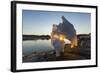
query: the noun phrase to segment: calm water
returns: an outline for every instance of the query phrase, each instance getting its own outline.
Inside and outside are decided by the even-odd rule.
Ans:
[[[51,41],[49,40],[26,40],[24,41],[23,42],[23,56],[29,55],[30,54],[34,52],[47,52],[53,50],[51,47]]]
[[[23,62],[38,62],[42,61],[40,62],[45,61],[55,61],[56,59],[55,55],[51,53],[54,52],[54,49],[52,49],[51,40],[24,40],[23,43],[23,50],[22,48],[23,56]],[[66,48],[65,51],[64,56],[61,56],[63,57],[58,60],[79,60],[86,59],[90,59],[91,57],[90,52],[91,54],[90,50],[91,51],[89,47],[88,49],[88,47],[84,49],[84,47],[78,47],[80,48],[69,49],[71,48]],[[49,55],[45,57],[44,53],[42,52],[44,52],[47,53],[45,52],[49,53]],[[39,53],[39,55],[36,55],[36,53]]]

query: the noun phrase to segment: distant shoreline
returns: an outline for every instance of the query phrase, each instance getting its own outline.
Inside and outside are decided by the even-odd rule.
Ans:
[[[23,33],[22,38],[23,36],[23,40],[40,40],[38,39],[45,40],[49,40],[50,39],[50,35],[24,35]],[[77,34],[77,37],[78,39],[83,38],[90,38],[91,36],[91,34]]]
[[[43,39],[41,40],[46,39],[48,39],[46,40],[50,39],[50,36],[48,35],[23,35],[23,40],[32,40]]]

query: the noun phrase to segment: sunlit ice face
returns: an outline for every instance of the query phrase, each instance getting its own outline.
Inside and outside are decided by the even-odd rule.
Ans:
[[[59,41],[64,41],[65,37],[65,36],[61,34],[60,35],[56,35],[55,33],[54,38],[61,40]]]
[[[64,41],[65,37],[64,35],[59,35],[59,40]]]

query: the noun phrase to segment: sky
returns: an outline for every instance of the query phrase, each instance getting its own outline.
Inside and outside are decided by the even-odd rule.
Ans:
[[[22,13],[22,22],[23,30],[23,34],[38,35],[50,35],[50,34],[52,30],[52,26],[53,24],[57,24],[57,25],[62,22],[62,21],[61,17],[64,16],[69,22],[73,24],[73,25],[76,30],[77,34],[87,34],[91,32],[91,15],[90,13],[86,13],[70,12],[61,12],[47,11],[43,11],[27,10],[23,10]]]

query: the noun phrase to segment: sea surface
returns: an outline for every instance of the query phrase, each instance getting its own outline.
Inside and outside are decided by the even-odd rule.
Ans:
[[[27,56],[32,54],[33,53],[46,52],[54,50],[51,46],[53,46],[51,44],[51,40],[42,40],[38,39],[40,40],[23,40],[22,46],[23,50],[22,48],[23,56]],[[32,58],[34,58],[33,56]]]
[[[51,61],[55,61],[70,60],[78,60],[91,59],[91,48],[89,47],[79,46],[75,48],[72,48],[72,49],[67,46],[65,48],[63,55],[62,54],[60,58],[56,58],[54,50],[51,44],[51,40],[45,40],[47,39],[41,40],[43,39],[39,39],[37,40],[23,40],[22,47],[23,62],[26,62],[24,63],[29,62],[36,62]]]

